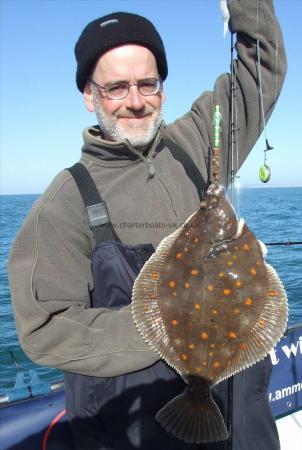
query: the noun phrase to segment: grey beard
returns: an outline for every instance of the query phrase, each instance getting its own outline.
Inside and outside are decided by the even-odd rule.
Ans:
[[[163,110],[162,104],[158,111],[157,111],[153,121],[149,125],[139,123],[139,121],[134,123],[131,129],[126,130],[119,125],[116,116],[108,116],[104,111],[97,98],[94,95],[94,103],[95,111],[100,129],[106,139],[108,138],[114,141],[122,141],[127,139],[133,147],[138,148],[147,146],[153,141],[162,122]],[[153,112],[155,108],[147,107],[145,112]]]

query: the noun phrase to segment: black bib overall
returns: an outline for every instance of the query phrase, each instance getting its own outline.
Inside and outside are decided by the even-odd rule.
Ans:
[[[76,444],[76,450],[190,450],[279,450],[276,428],[270,410],[266,394],[271,369],[268,358],[249,369],[233,377],[232,382],[226,381],[213,388],[213,395],[231,432],[231,438],[225,442],[203,445],[186,444],[165,431],[154,418],[159,409],[175,396],[183,392],[185,385],[181,377],[162,360],[148,368],[116,377],[100,378],[65,372],[66,407]],[[105,207],[88,172],[79,164],[69,169],[75,178],[86,206],[98,204],[102,206],[91,213],[90,224],[95,235],[97,244],[92,253],[92,268],[94,287],[91,297],[91,307],[119,308],[127,305],[131,302],[132,286],[145,261],[150,257],[154,250],[151,244],[129,246],[120,242],[111,226]],[[171,154],[181,161],[193,180],[204,188],[204,181],[196,180],[197,172],[192,170],[187,158],[179,157],[181,150],[177,149]]]

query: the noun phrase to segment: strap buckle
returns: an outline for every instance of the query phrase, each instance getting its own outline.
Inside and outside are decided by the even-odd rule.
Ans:
[[[102,225],[104,225],[110,222],[110,220],[107,208],[105,202],[101,202],[96,204],[92,205],[86,207],[86,210],[88,218],[90,228],[96,227]]]

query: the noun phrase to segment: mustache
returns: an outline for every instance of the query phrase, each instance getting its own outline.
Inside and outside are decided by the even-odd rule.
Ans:
[[[156,108],[149,106],[145,106],[142,110],[136,111],[128,111],[124,113],[117,112],[112,116],[116,118],[116,119],[123,118],[135,119],[136,117],[137,119],[153,114],[156,110]]]

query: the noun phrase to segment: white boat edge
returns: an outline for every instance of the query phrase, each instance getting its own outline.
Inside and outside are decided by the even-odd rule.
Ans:
[[[281,450],[302,450],[302,410],[297,412],[276,420],[276,423],[278,430],[281,447]]]

